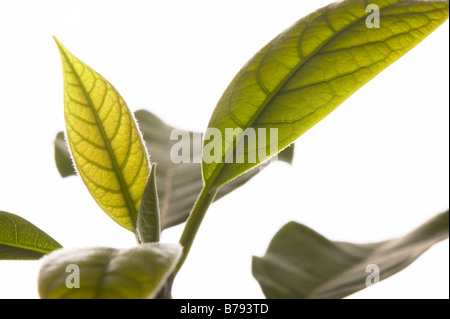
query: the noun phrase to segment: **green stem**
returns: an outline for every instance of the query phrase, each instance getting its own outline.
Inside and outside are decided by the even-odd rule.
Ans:
[[[218,188],[212,188],[208,185],[205,185],[202,190],[191,212],[179,241],[183,248],[183,252],[181,257],[172,275],[174,278],[184,263],[186,259],[194,240],[203,219],[210,205],[213,201],[217,193]]]

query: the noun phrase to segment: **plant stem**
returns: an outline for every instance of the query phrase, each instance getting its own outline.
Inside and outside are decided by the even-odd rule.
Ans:
[[[184,229],[179,241],[183,248],[182,255],[172,275],[174,278],[184,263],[186,259],[194,240],[203,219],[210,205],[213,201],[217,193],[218,188],[212,188],[205,184],[191,212],[187,221]]]
[[[154,298],[155,299],[172,299],[172,295],[171,290],[172,292],[172,286],[174,278],[173,276],[170,276],[163,286],[159,292]]]

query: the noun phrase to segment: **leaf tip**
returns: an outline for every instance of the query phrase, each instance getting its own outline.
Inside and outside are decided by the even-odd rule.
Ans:
[[[66,47],[65,49],[65,46],[60,42],[56,36],[52,36],[54,41],[55,41],[55,42],[60,53],[60,54],[64,54],[62,53],[68,51]]]
[[[52,37],[59,49],[60,46],[62,46],[61,42],[59,41],[57,37],[53,35]]]

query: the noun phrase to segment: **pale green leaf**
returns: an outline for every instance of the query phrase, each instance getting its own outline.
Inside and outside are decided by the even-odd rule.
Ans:
[[[62,247],[60,244],[43,231],[28,221],[21,217],[4,211],[0,211],[0,260],[35,260],[40,258],[44,255]]]
[[[259,283],[266,297],[272,299],[278,298],[283,299],[328,299],[342,298],[365,288],[369,276],[369,283],[374,285],[375,281],[370,275],[375,275],[373,272],[379,269],[379,280],[383,280],[397,273],[409,265],[434,244],[449,237],[449,212],[447,211],[433,218],[415,230],[403,237],[377,243],[367,244],[356,244],[344,242],[331,241],[306,226],[293,222],[288,223],[277,233],[271,242],[265,256],[253,258],[253,274]]]
[[[181,253],[181,247],[177,244],[149,244],[140,245],[134,248],[126,249],[118,249],[102,247],[62,249],[46,256],[42,259],[43,263],[39,274],[38,287],[41,298],[48,299],[135,299],[152,298],[160,289],[172,271]]]
[[[165,229],[184,222],[187,218],[198,196],[203,185],[201,174],[201,164],[197,162],[193,162],[195,157],[201,157],[201,150],[191,149],[190,157],[191,161],[186,163],[174,163],[170,158],[170,151],[175,143],[182,143],[182,141],[174,140],[170,140],[170,134],[175,128],[166,124],[155,115],[145,110],[140,110],[135,112],[135,116],[138,122],[151,157],[152,162],[158,164],[156,176],[160,206],[161,229]],[[55,142],[55,157],[57,165],[62,177],[70,176],[75,174],[69,152],[66,148],[63,133],[58,132]],[[248,172],[220,189],[215,199],[216,200],[226,195],[247,182],[254,176],[259,173],[260,169],[258,168]],[[294,155],[294,144],[278,154],[278,160],[291,163]],[[176,129],[182,134],[192,137],[201,133]],[[64,176],[61,172],[70,172],[70,174]],[[60,146],[66,149],[60,150]]]
[[[160,215],[159,202],[157,190],[156,177],[156,164],[152,164],[151,171],[141,204],[140,210],[138,215],[136,231],[135,232],[140,243],[159,242],[161,229],[160,222]]]
[[[139,131],[132,115],[122,98],[113,86],[100,75],[76,58],[59,42],[55,39],[60,52],[63,66],[64,84],[64,111],[68,144],[78,172],[89,191],[100,207],[115,221],[120,225],[131,231],[135,230],[137,215],[149,172],[149,163],[148,156]]]
[[[209,130],[218,129],[221,136],[214,136],[209,140],[205,140],[203,157],[211,155],[212,162],[203,161],[202,168],[203,179],[208,188],[216,188],[226,183],[259,164],[271,154],[270,147],[278,142],[277,151],[282,150],[326,116],[357,90],[383,70],[411,49],[448,18],[448,1],[438,0],[431,1],[411,0],[379,0],[370,2],[363,0],[345,0],[327,6],[305,17],[283,32],[258,52],[241,70],[232,81],[217,104],[208,126]],[[256,134],[252,141],[256,139],[258,143],[246,143],[241,153],[244,157],[244,163],[239,163],[234,157],[238,152],[236,146],[244,143],[244,133],[232,136],[225,131],[236,128],[255,130]],[[371,12],[366,12],[366,6],[373,3],[380,8],[381,28],[368,28],[365,21]],[[259,146],[259,138],[264,143],[263,137],[258,135],[259,129],[266,131],[266,145]],[[269,129],[278,129],[278,136],[269,138]]]

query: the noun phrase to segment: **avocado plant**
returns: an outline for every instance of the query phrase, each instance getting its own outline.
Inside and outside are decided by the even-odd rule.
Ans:
[[[103,77],[76,57],[55,37],[55,41],[61,57],[64,82],[64,109],[65,131],[57,133],[55,141],[55,163],[62,177],[78,175],[97,204],[111,219],[136,237],[136,247],[119,249],[111,247],[62,248],[61,244],[32,223],[13,213],[0,211],[0,260],[24,260],[43,259],[38,281],[40,298],[172,298],[172,285],[189,254],[204,217],[212,204],[244,184],[275,160],[291,163],[293,159],[294,141],[328,115],[356,91],[415,46],[448,19],[449,0],[344,0],[324,7],[299,20],[272,40],[251,58],[235,76],[217,103],[204,133],[173,128],[145,109],[132,113],[115,87]],[[435,243],[448,238],[449,210],[439,214],[403,237],[367,244],[332,241],[296,221],[289,222],[274,236],[264,256],[252,258],[252,273],[267,298],[294,299],[323,298],[343,298],[395,274],[409,265]],[[164,229],[185,223],[178,243],[164,243],[159,240]]]

